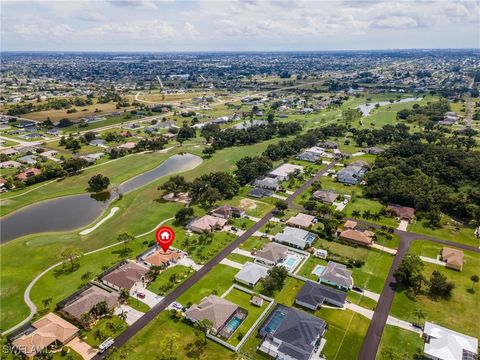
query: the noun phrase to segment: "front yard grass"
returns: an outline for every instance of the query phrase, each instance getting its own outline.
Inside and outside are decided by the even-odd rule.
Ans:
[[[386,325],[383,332],[379,348],[377,352],[376,360],[391,360],[385,353],[386,348],[393,348],[405,359],[413,359],[413,357],[419,348],[423,351],[424,343],[421,336],[413,332],[389,325]]]
[[[125,330],[129,326],[117,316],[108,316],[100,319],[93,327],[93,328],[87,331],[82,330],[80,336],[85,342],[94,347],[97,347],[104,341],[109,337],[115,338],[119,334]]]
[[[233,284],[234,276],[239,270],[225,265],[219,264],[214,267],[209,273],[197,282],[186,292],[178,298],[178,302],[185,306],[192,304],[198,304],[203,298],[212,294],[217,294],[215,295],[220,296]]]
[[[171,267],[170,267],[160,273],[155,280],[148,285],[147,289],[162,296],[164,296],[170,292],[175,287],[180,283],[186,280],[190,275],[194,273],[194,270],[188,267],[180,265],[176,265]]]
[[[251,251],[255,250],[256,251],[262,249],[266,244],[270,242],[270,240],[269,239],[255,236],[251,236],[244,242],[240,244],[239,248],[247,251]]]
[[[203,334],[197,333],[193,327],[185,321],[174,320],[169,317],[169,312],[164,311],[127,342],[126,346],[128,350],[126,359],[137,360],[148,360],[155,359],[162,355],[165,350],[160,348],[159,344],[162,334],[173,334],[178,336],[176,352],[175,357],[180,360],[203,359],[201,360],[212,359],[236,359],[237,355],[223,346],[208,339],[206,344],[204,344]]]
[[[477,288],[473,293],[471,292],[472,284],[470,277],[475,274],[479,275],[480,263],[480,258],[479,254],[467,251],[464,251],[464,261],[463,270],[460,272],[437,265],[425,262],[423,274],[428,280],[434,270],[438,270],[447,277],[448,281],[454,282],[455,286],[449,299],[434,300],[426,295],[411,296],[405,291],[397,291],[394,298],[391,310],[391,315],[410,322],[418,321],[414,314],[415,309],[420,309],[427,313],[425,317],[426,321],[434,322],[453,330],[475,337],[480,337],[480,314],[478,311],[478,305],[480,302],[480,290]],[[435,246],[426,246],[427,252],[423,252],[423,247],[415,241],[411,252],[420,253],[423,255],[430,256],[435,252]],[[440,251],[442,245],[437,245],[436,251]]]
[[[147,304],[143,303],[140,299],[138,299],[135,297],[129,296],[128,302],[128,306],[132,307],[134,309],[144,313],[150,310],[150,308]]]
[[[227,255],[227,259],[241,264],[245,264],[247,262],[253,262],[255,258],[251,258],[244,255],[233,253],[228,256]]]

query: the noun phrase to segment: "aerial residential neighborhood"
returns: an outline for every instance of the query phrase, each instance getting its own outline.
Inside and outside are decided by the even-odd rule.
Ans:
[[[472,1],[239,1],[164,1],[160,0],[100,1],[4,0],[2,4],[0,107],[0,322],[1,359],[98,360],[224,360],[478,360],[480,331],[480,64],[479,2]]]

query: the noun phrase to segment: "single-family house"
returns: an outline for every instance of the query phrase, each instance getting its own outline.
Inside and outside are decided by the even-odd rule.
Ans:
[[[144,263],[149,266],[154,266],[165,267],[169,265],[178,261],[183,258],[183,253],[176,251],[172,250],[168,250],[165,252],[157,247],[153,249],[148,251],[148,252],[141,256],[140,260]]]
[[[102,147],[106,146],[107,141],[102,139],[94,139],[89,142],[89,145],[93,146]]]
[[[189,225],[190,229],[194,232],[201,233],[205,231],[210,232],[217,230],[221,230],[227,224],[227,220],[222,218],[210,215],[206,215],[200,218],[194,219]]]
[[[312,152],[306,151],[305,151],[301,153],[295,157],[299,160],[311,162],[315,163],[316,162],[321,158],[321,155]]]
[[[149,269],[148,267],[130,261],[126,261],[118,266],[113,268],[113,270],[109,272],[101,278],[102,282],[107,285],[117,290],[123,289],[130,290],[134,285],[138,283],[142,283],[145,279],[145,275]]]
[[[445,247],[442,249],[442,253],[441,256],[442,260],[446,262],[446,267],[449,268],[460,271],[462,271],[464,254],[462,251],[456,249]]]
[[[21,165],[22,164],[18,162],[13,160],[7,160],[9,161],[1,162],[0,164],[0,168],[19,168]]]
[[[402,206],[394,204],[390,204],[389,206],[388,204],[386,211],[393,216],[399,219],[400,220],[406,220],[410,222],[414,217],[415,211],[415,209],[410,207]]]
[[[307,231],[302,229],[290,227],[291,226],[286,226],[281,233],[277,233],[274,237],[274,241],[279,243],[286,244],[295,248],[304,249],[310,246],[317,236],[316,234]]]
[[[16,176],[19,180],[23,181],[31,177],[40,175],[42,172],[40,169],[36,168],[30,168],[20,173]]]
[[[19,157],[17,160],[21,163],[31,165],[35,164],[37,161],[37,157],[34,155],[24,155],[26,156]]]
[[[212,328],[212,333],[215,334],[220,331],[227,322],[236,312],[239,306],[229,301],[214,295],[210,295],[210,296],[203,298],[199,305],[194,304],[185,312],[186,318],[194,323],[206,319],[211,321],[213,325]]]
[[[334,149],[338,148],[338,144],[334,142],[329,141],[325,141],[319,145],[321,146],[321,147],[329,149]]]
[[[352,273],[345,265],[341,264],[331,261],[329,261],[320,276],[320,283],[322,283],[330,285],[346,291],[351,289],[353,285]]]
[[[268,266],[274,266],[279,263],[283,261],[287,257],[288,247],[275,243],[268,243],[260,250],[256,252],[255,257],[255,262],[267,265]]]
[[[287,179],[293,174],[296,172],[303,172],[303,166],[301,166],[293,164],[285,163],[270,171],[267,175],[269,177],[277,179],[281,181],[283,181]]]
[[[49,135],[56,136],[61,135],[62,131],[56,128],[54,128],[47,130],[46,134],[47,133]]]
[[[366,230],[362,231],[354,229],[347,229],[339,231],[338,235],[340,239],[354,243],[360,245],[370,247],[374,244],[374,233],[370,231]]]
[[[10,156],[18,154],[18,150],[17,150],[13,148],[9,148],[2,150],[0,153],[4,154],[8,156]]]
[[[337,180],[338,181],[345,184],[355,185],[359,183],[364,175],[366,171],[366,167],[354,166],[351,165],[339,171],[338,172],[336,176]]]
[[[222,218],[227,219],[231,217],[241,217],[246,213],[241,209],[237,208],[226,205],[222,205],[211,212],[211,215],[214,216]]]
[[[54,345],[66,344],[77,336],[79,329],[75,326],[66,321],[54,313],[49,313],[33,323],[31,326],[21,333],[11,339],[13,347],[20,351],[28,357],[33,357],[37,354]]]
[[[346,301],[347,293],[342,291],[337,290],[331,287],[327,286],[311,281],[306,281],[304,285],[296,296],[295,303],[306,308],[310,309],[314,311],[319,309],[323,304],[327,304],[339,307],[343,307]]]
[[[279,181],[277,179],[269,177],[262,177],[264,178],[257,179],[255,180],[253,185],[258,188],[271,190],[273,191],[277,191],[280,189],[281,185]]]
[[[332,205],[335,202],[339,195],[335,192],[330,190],[318,190],[313,193],[313,198],[322,202],[326,204]]]
[[[243,266],[241,270],[234,276],[236,281],[247,285],[253,288],[260,280],[268,275],[268,268],[267,268],[256,263],[246,262]]]
[[[98,286],[92,285],[72,296],[63,303],[60,310],[64,315],[80,323],[83,323],[82,315],[90,312],[94,306],[102,302],[105,302],[108,308],[112,310],[119,305],[119,293],[115,291],[108,291]]]
[[[273,194],[273,191],[268,189],[260,188],[255,188],[249,191],[248,196],[256,198],[260,198],[270,196]]]
[[[424,354],[428,359],[437,360],[474,360],[478,358],[478,339],[429,322],[425,322],[423,333],[423,337],[425,342],[424,347]]]
[[[326,323],[321,319],[305,312],[294,308],[289,308],[278,304],[274,310],[260,328],[259,334],[263,339],[258,350],[276,359],[293,360],[306,360],[311,359],[326,330]]]
[[[384,152],[385,150],[385,149],[378,147],[370,147],[368,148],[364,148],[362,151],[367,154],[377,155]]]
[[[309,228],[314,224],[315,218],[316,217],[307,214],[299,213],[294,216],[289,218],[286,223],[290,226],[301,228]]]
[[[117,146],[118,149],[131,150],[135,148],[136,147],[136,143],[132,142],[127,142]]]

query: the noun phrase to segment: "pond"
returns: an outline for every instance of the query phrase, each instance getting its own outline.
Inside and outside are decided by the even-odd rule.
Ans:
[[[362,112],[363,116],[368,116],[373,109],[375,108],[376,104],[379,104],[379,106],[382,106],[395,104],[407,102],[418,101],[422,100],[421,96],[417,98],[409,97],[410,98],[406,98],[395,100],[393,104],[389,101],[385,101],[375,102],[359,105],[357,108]]]
[[[130,179],[119,185],[113,194],[83,194],[61,197],[37,203],[14,212],[0,219],[0,226],[1,242],[3,243],[25,235],[47,232],[69,231],[86,226],[98,218],[114,199],[118,197],[118,193],[124,194],[137,189],[161,177],[178,172],[191,170],[201,164],[202,160],[199,156],[188,154],[174,155],[157,167]]]

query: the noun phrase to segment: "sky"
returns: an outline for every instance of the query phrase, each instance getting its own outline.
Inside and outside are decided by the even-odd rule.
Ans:
[[[43,1],[1,0],[1,37],[0,50],[5,51],[149,51],[153,52],[192,51],[300,51],[431,48],[480,48],[480,0],[457,1],[453,0],[433,1],[425,0],[393,1],[356,0],[352,1],[234,0],[227,1],[143,0],[95,0]]]

